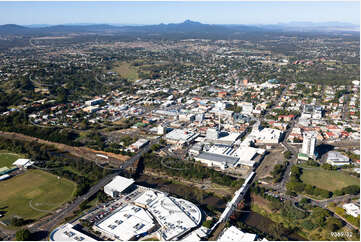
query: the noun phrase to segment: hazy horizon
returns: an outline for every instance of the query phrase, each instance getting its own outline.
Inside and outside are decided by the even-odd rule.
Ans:
[[[346,2],[342,1],[336,2],[248,2],[243,1],[237,2],[180,2],[175,2],[0,2],[0,9],[2,10],[0,18],[0,24],[36,25],[39,24],[58,25],[65,24],[107,24],[130,25],[144,25],[166,23],[180,23],[187,19],[207,24],[246,24],[244,25],[274,24],[294,22],[308,22],[317,23],[336,22],[353,24],[359,26],[360,24],[360,2]]]

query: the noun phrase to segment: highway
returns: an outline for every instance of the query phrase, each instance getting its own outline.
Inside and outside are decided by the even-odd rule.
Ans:
[[[87,193],[77,198],[71,203],[64,207],[57,213],[50,217],[37,223],[28,229],[32,232],[41,231],[50,231],[57,225],[63,222],[64,219],[70,215],[70,213],[74,211],[81,203],[89,198],[100,190],[113,179],[117,175],[121,174],[121,171],[117,171],[100,180],[98,183],[91,187]],[[139,151],[136,155],[132,157],[120,166],[120,168],[125,169],[132,166],[144,153],[148,152],[153,144],[159,143],[161,137],[157,137],[156,139],[150,141],[149,144]]]
[[[54,215],[36,224],[29,229],[31,232],[42,231],[49,231],[56,225],[60,223],[73,211],[84,201],[96,193],[101,189],[108,183],[117,175],[120,173],[116,172],[107,176],[101,180],[95,185],[89,189],[89,190],[86,194],[79,197],[74,201],[68,205],[61,209],[61,211]]]

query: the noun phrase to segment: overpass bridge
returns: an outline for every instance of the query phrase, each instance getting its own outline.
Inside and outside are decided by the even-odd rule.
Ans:
[[[241,201],[252,183],[252,181],[256,174],[255,172],[251,172],[240,189],[239,189],[235,192],[233,197],[231,201],[227,203],[227,205],[225,209],[221,215],[218,221],[212,227],[208,232],[208,234],[211,234],[217,227],[220,223],[228,221],[229,217],[233,214],[234,210],[237,208],[237,204]]]

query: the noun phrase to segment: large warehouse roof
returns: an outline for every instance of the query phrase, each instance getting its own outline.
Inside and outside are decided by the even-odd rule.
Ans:
[[[96,240],[74,229],[72,225],[68,223],[66,224],[65,224],[53,231],[50,235],[50,240],[53,241],[96,241]]]
[[[145,192],[134,201],[135,203],[147,207],[148,209],[157,220],[161,224],[163,228],[161,232],[163,239],[168,240],[172,240],[177,237],[188,231],[192,228],[198,225],[201,221],[202,216],[200,211],[197,206],[190,202],[182,199],[177,199],[173,197],[169,197],[165,194],[161,192],[157,192],[153,190],[149,190]]]
[[[112,181],[105,186],[105,189],[114,190],[120,192],[124,191],[126,189],[134,183],[134,181],[133,179],[129,179],[121,176],[116,176]]]
[[[217,241],[255,241],[256,237],[256,234],[246,233],[233,226],[227,228],[223,233],[218,239]]]
[[[188,142],[198,137],[199,135],[200,134],[191,131],[179,129],[175,129],[173,130],[164,137],[167,139],[181,141]]]
[[[143,209],[137,206],[127,205],[111,215],[96,226],[101,230],[107,233],[112,235],[112,237],[117,238],[124,241],[129,241],[135,236],[143,233],[148,231],[155,225],[151,216]]]
[[[217,162],[224,162],[228,164],[226,165],[233,166],[238,162],[239,158],[237,157],[228,156],[219,154],[210,153],[206,152],[202,152],[198,157],[197,155],[197,159],[207,160]]]

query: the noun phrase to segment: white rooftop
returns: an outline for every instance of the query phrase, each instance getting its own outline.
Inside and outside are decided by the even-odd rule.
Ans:
[[[17,159],[13,164],[13,165],[18,166],[25,166],[25,167],[33,164],[34,162],[33,163],[30,159],[26,159],[20,158],[22,159]]]
[[[183,141],[187,142],[198,137],[199,134],[191,131],[179,129],[175,129],[168,133],[165,138],[168,139],[174,140]]]
[[[349,161],[349,158],[348,157],[344,155],[339,152],[335,151],[329,151],[327,154],[327,160],[334,162],[345,162]]]
[[[346,203],[348,204],[344,204],[343,207],[346,211],[346,213],[355,217],[358,217],[360,214],[360,207],[359,207],[353,203]]]
[[[201,220],[201,213],[199,209],[193,204],[185,200],[181,199],[177,199],[173,197],[163,197],[153,202],[150,206],[150,210],[157,220],[163,227],[162,233],[162,237],[166,240],[171,240],[181,235],[199,224]]]
[[[96,225],[99,229],[108,234],[112,235],[112,237],[117,238],[121,240],[127,241],[131,240],[135,236],[141,234],[148,231],[155,225],[151,216],[144,209],[137,206],[128,205],[118,210],[100,223]]]
[[[223,231],[223,232],[217,241],[255,241],[256,237],[256,234],[247,233],[243,232],[237,228],[233,226],[232,226]]]
[[[234,142],[239,138],[241,134],[236,132],[230,132],[232,133],[228,133],[228,135],[223,136],[218,139],[219,141]]]
[[[251,133],[247,136],[247,139],[253,139],[261,141],[265,143],[278,143],[281,135],[282,133],[282,131],[276,129],[268,128],[264,128],[260,130],[258,129],[253,128]]]
[[[68,223],[59,227],[50,234],[50,240],[53,241],[96,241],[96,240],[74,229],[72,225]]]
[[[134,183],[134,181],[133,179],[129,179],[121,176],[116,176],[113,180],[104,187],[105,190],[112,190],[116,191],[121,192],[128,188],[128,187]]]

